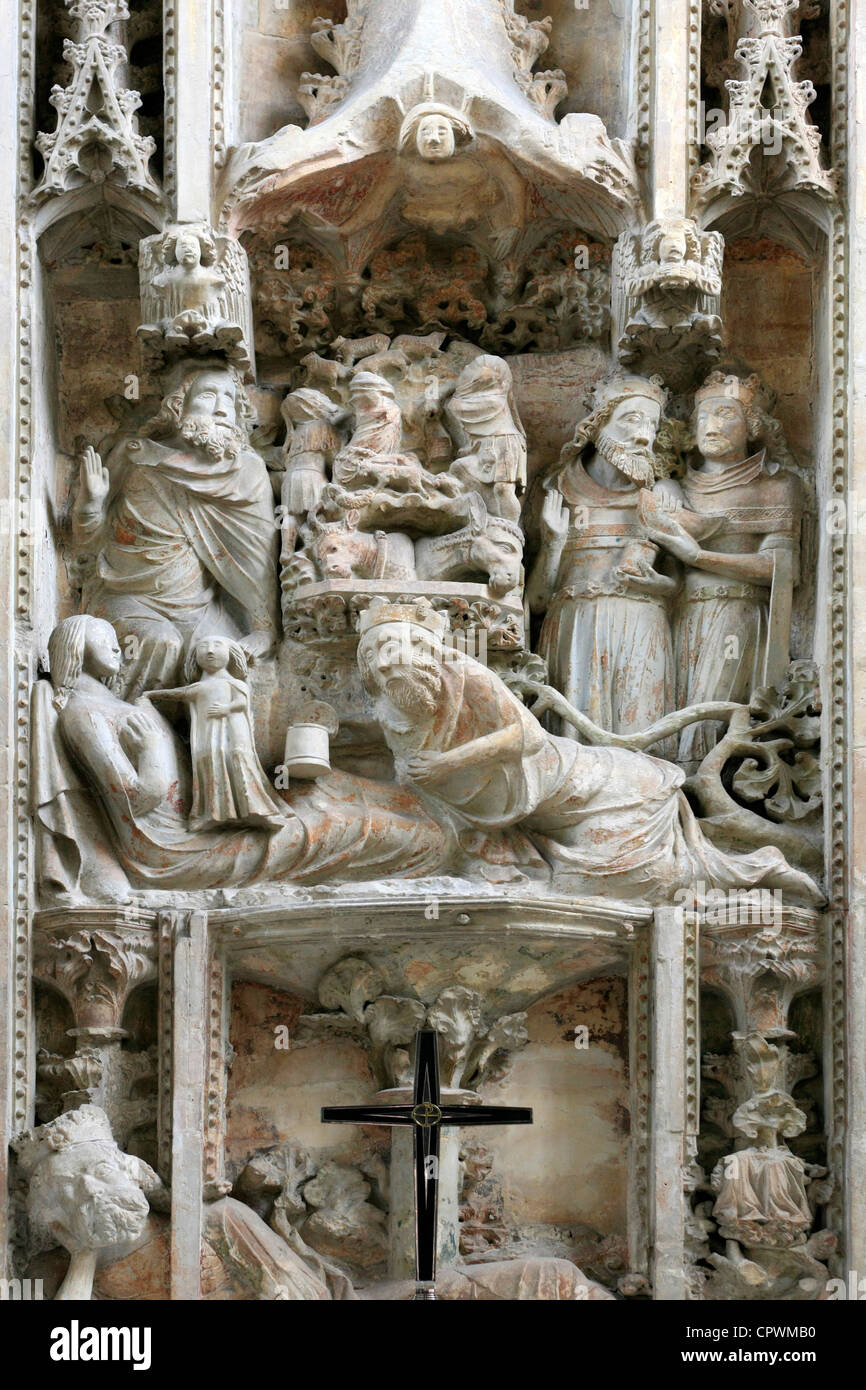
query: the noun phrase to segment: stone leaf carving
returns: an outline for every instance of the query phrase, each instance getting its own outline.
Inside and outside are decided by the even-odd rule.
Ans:
[[[341,102],[349,90],[351,78],[358,69],[361,53],[361,39],[370,0],[348,0],[346,18],[338,24],[324,18],[314,19],[310,39],[312,48],[335,69],[335,75],[325,75],[306,72],[301,73],[298,91],[298,98],[312,125],[323,119]]]
[[[723,737],[705,757],[688,783],[701,812],[701,825],[718,844],[775,844],[813,870],[821,863],[823,801],[820,770],[821,696],[813,663],[791,662],[786,683],[781,688],[771,687],[756,690],[749,706],[732,713]]]
[[[72,1006],[77,1027],[114,1030],[119,1027],[125,1005],[133,989],[156,978],[157,943],[154,929],[145,925],[121,925],[122,918],[115,927],[97,927],[76,929],[63,933],[56,929],[48,933],[40,931],[34,935],[33,973],[36,979],[48,982],[57,987]]]
[[[296,1038],[297,1045],[304,1045],[323,1036],[328,1036],[341,1018],[368,1050],[370,1065],[381,1090],[412,1084],[414,1036],[420,1028],[430,1027],[438,1033],[443,1084],[454,1088],[475,1089],[492,1076],[496,1062],[527,1043],[526,1015],[521,1013],[490,1020],[484,1017],[483,1000],[477,992],[462,986],[447,987],[429,1007],[420,1000],[386,994],[383,976],[362,957],[345,957],[326,972],[317,988],[322,1005],[336,1012],[302,1016]]]
[[[194,354],[221,353],[244,373],[253,373],[253,337],[249,272],[246,254],[238,242],[203,223],[174,225],[156,236],[145,238],[139,244],[139,269],[143,320],[137,331],[151,363],[159,366],[168,358]]]
[[[289,231],[256,238],[249,244],[258,340],[262,354],[275,355],[320,352],[333,343],[339,351],[341,337],[373,331],[388,335],[446,329],[495,353],[566,350],[576,342],[603,340],[610,321],[610,250],[591,236],[571,227],[554,231],[540,246],[514,247],[505,266],[475,245],[444,243],[417,232],[373,253],[364,264],[356,265],[296,239]]]
[[[152,137],[139,134],[135,112],[142,102],[138,93],[122,85],[121,73],[127,66],[127,50],[109,36],[109,29],[130,17],[125,0],[65,0],[69,12],[76,23],[76,40],[64,39],[63,56],[74,72],[68,87],[53,86],[49,100],[59,114],[55,132],[38,134],[35,142],[46,164],[32,197],[38,203],[90,182],[96,184],[111,182],[140,192],[159,202],[162,194],[148,167],[156,146]]]

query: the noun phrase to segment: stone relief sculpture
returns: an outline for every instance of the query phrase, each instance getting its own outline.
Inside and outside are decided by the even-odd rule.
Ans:
[[[73,542],[94,561],[84,584],[84,609],[115,624],[120,640],[131,639],[135,651],[125,673],[125,692],[135,697],[149,688],[178,680],[185,645],[194,635],[218,631],[239,639],[251,658],[272,651],[278,631],[274,577],[276,534],[272,489],[263,460],[248,446],[244,391],[235,372],[223,364],[210,367],[181,364],[176,382],[143,435],[122,439],[104,464],[92,448],[83,455],[73,522]]]
[[[591,413],[580,425],[571,444],[564,448],[557,466],[543,482],[540,509],[541,548],[526,590],[531,609],[545,614],[537,649],[547,663],[552,684],[597,724],[616,733],[645,729],[674,706],[670,603],[677,586],[675,579],[655,566],[660,553],[638,510],[643,490],[655,487],[656,469],[653,448],[666,397],[660,383],[637,377],[612,377],[593,392]]]
[[[676,631],[678,704],[683,706],[709,699],[748,700],[756,686],[780,681],[789,660],[792,595],[798,581],[799,537],[804,498],[799,478],[772,455],[786,452],[759,381],[713,372],[695,395],[695,434],[701,465],[687,470],[681,485],[686,511],[649,522],[649,534],[687,566]],[[680,760],[693,769],[714,742],[713,728],[697,727],[682,734]],[[705,519],[707,545],[703,547],[688,529],[693,517]]]
[[[177,700],[189,707],[190,745],[193,781],[189,828],[194,831],[205,830],[231,823],[280,829],[284,818],[259,763],[254,744],[254,732],[249,689],[246,682],[247,662],[241,646],[220,637],[203,637],[193,642],[184,675],[200,677],[181,688],[148,692],[148,699]]]
[[[207,224],[176,226],[155,237],[141,240],[139,266],[143,322],[137,330],[151,357],[160,362],[167,353],[221,352],[244,372],[251,368],[252,327],[249,315],[249,276],[246,255],[236,240],[214,232]]]
[[[815,315],[842,290],[815,278],[825,240],[838,278],[837,175],[823,166],[821,129],[806,116],[819,76],[792,79],[816,17],[796,0],[710,0],[701,22],[720,21],[726,126],[705,138],[664,124],[649,33],[667,7],[619,15],[629,111],[615,119],[609,68],[582,72],[585,34],[508,0],[437,1],[348,0],[343,18],[290,19],[333,72],[294,74],[274,109],[306,112],[306,127],[237,109],[214,7],[211,88],[189,147],[174,15],[163,21],[167,80],[160,144],[138,130],[130,73],[143,20],[120,0],[64,0],[76,30],[62,51],[72,70],[26,200],[58,339],[39,343],[45,386],[34,437],[47,446],[34,491],[48,557],[22,640],[16,715],[30,742],[17,764],[31,825],[19,834],[20,948],[16,1194],[27,1219],[19,1260],[58,1300],[209,1299],[407,1301],[408,1145],[314,1141],[320,1088],[406,1096],[419,1028],[436,1033],[444,1089],[461,1104],[551,1078],[535,1130],[521,1141],[443,1146],[440,1199],[448,1228],[435,1295],[445,1300],[824,1299],[840,1232],[840,842],[824,842],[845,801],[827,684],[839,623],[837,594],[826,639],[806,520],[840,457],[811,470],[800,380],[808,360],[815,442],[823,398],[843,398],[816,329],[782,360],[771,316],[750,335],[729,267],[785,226]],[[595,1172],[545,1209],[532,1188],[579,1096]],[[598,1022],[593,1080],[563,1083],[551,1059],[561,1042],[578,1051],[577,1006]],[[692,120],[700,53],[689,49],[676,121]],[[836,996],[826,1029],[817,996],[835,969]],[[284,1059],[271,1038],[271,1015],[291,1035]],[[127,400],[114,379],[119,359],[135,383]],[[64,226],[67,198],[89,237]],[[838,1105],[824,1137],[821,1095]],[[550,44],[563,69],[537,70]]]
[[[53,632],[49,648],[57,714],[54,732],[68,774],[42,793],[50,797],[39,813],[54,839],[84,834],[96,804],[113,845],[112,856],[134,886],[194,888],[296,876],[366,875],[363,865],[365,842],[375,863],[371,875],[376,877],[390,857],[391,871],[436,872],[448,858],[449,834],[430,819],[421,805],[389,790],[334,773],[337,800],[347,799],[340,811],[330,804],[329,779],[300,789],[301,812],[287,803],[280,828],[277,805],[268,803],[268,827],[247,828],[232,817],[214,829],[197,829],[189,823],[193,805],[188,755],[168,722],[155,708],[122,700],[108,688],[121,668],[121,653],[113,628],[103,620],[83,616],[66,620]],[[89,789],[88,822],[77,825],[69,813],[69,792]],[[241,713],[242,736],[246,739],[247,717]],[[61,800],[68,806],[65,817],[55,806]],[[354,836],[346,827],[355,819]]]
[[[494,673],[467,655],[444,653],[441,622],[432,611],[381,603],[363,612],[358,658],[366,686],[377,698],[377,714],[394,757],[398,779],[418,790],[454,825],[461,842],[495,863],[506,843],[506,863],[538,869],[539,858],[567,877],[575,892],[592,892],[595,881],[626,898],[637,892],[653,900],[701,880],[713,888],[764,885],[785,889],[807,902],[821,902],[821,894],[807,876],[791,868],[774,848],[743,856],[722,854],[704,839],[680,790],[684,774],[670,764],[628,750],[589,748],[546,732]]]
[[[663,370],[670,383],[692,380],[696,359],[710,361],[720,355],[722,322],[720,315],[722,280],[723,240],[719,232],[701,232],[692,219],[669,218],[655,220],[639,233],[625,233],[616,244],[614,261],[613,308],[615,342],[620,361],[651,371]]]
[[[170,1196],[156,1173],[145,1162],[121,1151],[114,1139],[104,1110],[90,1105],[63,1115],[23,1137],[16,1146],[22,1170],[30,1177],[28,1208],[33,1225],[71,1253],[70,1267],[54,1297],[60,1300],[119,1299],[158,1299],[168,1296],[168,1246],[165,1210]],[[353,1296],[343,1275],[333,1272],[334,1295],[326,1282],[329,1268],[297,1240],[312,1268],[248,1207],[230,1197],[208,1204],[202,1264],[205,1271],[204,1297],[303,1300]],[[50,1265],[45,1271],[51,1284],[53,1271]]]

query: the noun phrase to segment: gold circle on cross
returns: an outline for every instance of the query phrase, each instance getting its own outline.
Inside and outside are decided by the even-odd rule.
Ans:
[[[413,1122],[420,1127],[431,1127],[439,1123],[441,1119],[441,1109],[431,1102],[423,1102],[414,1106],[411,1115]]]

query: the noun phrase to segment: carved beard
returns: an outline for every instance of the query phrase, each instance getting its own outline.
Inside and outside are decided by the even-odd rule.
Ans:
[[[232,461],[238,457],[244,445],[244,436],[242,431],[235,426],[220,423],[209,416],[200,416],[188,415],[181,422],[179,432],[184,440],[204,452],[209,459],[216,461],[226,458]]]
[[[388,680],[385,685],[385,693],[389,701],[402,712],[410,714],[431,715],[435,713],[441,682],[441,674],[437,667],[428,665],[413,665],[410,669]]]
[[[596,451],[626,477],[645,487],[651,487],[655,481],[653,449],[621,444],[603,429],[599,434],[595,442]]]

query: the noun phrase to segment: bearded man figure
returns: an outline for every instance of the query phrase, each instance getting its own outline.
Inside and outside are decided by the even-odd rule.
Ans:
[[[73,513],[73,536],[78,549],[92,560],[83,585],[82,608],[114,624],[126,657],[122,695],[129,700],[180,678],[183,652],[198,636],[218,633],[239,640],[251,660],[271,652],[277,637],[277,540],[272,489],[264,462],[248,445],[250,406],[234,368],[185,364],[180,367],[180,377],[140,436],[121,440],[104,464],[94,448],[84,451],[78,495]]]
[[[823,901],[813,880],[789,865],[779,849],[771,846],[744,854],[723,852],[705,837],[682,791],[685,773],[669,761],[620,747],[589,746],[549,733],[493,670],[445,645],[445,620],[422,601],[403,605],[374,600],[360,616],[359,668],[393,758],[397,781],[423,796],[436,819],[451,826],[464,852],[535,871],[526,850],[529,845],[563,886],[582,896],[601,893],[653,903],[669,902],[676,890],[777,888],[810,905]]]
[[[526,591],[532,612],[545,614],[537,651],[547,661],[551,684],[600,727],[625,735],[646,728],[673,708],[673,656],[668,605],[678,583],[654,567],[660,547],[649,538],[638,511],[641,489],[652,489],[656,481],[654,442],[667,396],[657,379],[615,375],[602,381],[592,394],[592,412],[579,426],[572,442],[564,447],[556,468],[543,480],[540,519],[541,548]]]

